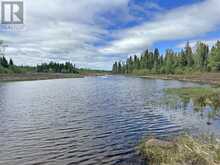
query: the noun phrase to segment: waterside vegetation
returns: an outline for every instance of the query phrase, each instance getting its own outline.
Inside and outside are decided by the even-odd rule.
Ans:
[[[192,102],[194,112],[198,113],[202,116],[208,115],[207,116],[208,119],[207,124],[211,124],[211,121],[220,115],[220,88],[218,87],[197,87],[191,88],[193,87],[189,88],[182,88],[166,89],[165,91],[168,95],[177,96],[179,97],[181,102],[185,105],[187,105],[191,103]]]
[[[59,63],[51,61],[52,62],[47,63],[43,63],[36,66],[20,66],[16,65],[12,59],[7,59],[4,53],[3,45],[4,41],[0,41],[0,81],[14,81],[35,80],[55,79],[70,78],[76,78],[86,76],[92,76],[109,74],[111,72],[100,70],[94,70],[90,69],[78,68],[73,64],[71,62]]]
[[[218,140],[211,136],[207,136],[193,137],[186,134],[177,137],[172,140],[162,140],[154,138],[149,138],[145,140],[139,145],[138,149],[143,157],[146,159],[149,165],[219,165],[220,163],[220,144]]]
[[[198,42],[195,48],[192,48],[188,41],[184,49],[183,48],[180,52],[176,52],[171,49],[167,49],[164,55],[160,54],[158,47],[152,52],[147,50],[139,57],[136,55],[130,57],[124,62],[120,61],[113,64],[112,71],[115,74],[136,74],[140,75],[155,74],[185,74],[197,72],[209,72],[211,71],[216,72],[220,71],[220,41],[217,41],[215,45],[210,49],[208,45],[202,42]]]
[[[36,66],[16,66],[11,58],[9,61],[4,57],[6,56],[2,56],[1,58],[0,56],[0,74],[9,74],[34,72],[39,73],[70,73],[79,74],[79,72],[77,68],[72,63],[68,62],[64,63],[54,63],[56,62],[44,63]]]
[[[165,139],[161,139],[150,137],[142,141],[138,147],[138,151],[140,152],[144,159],[146,159],[149,165],[220,165],[220,142],[217,138],[212,135],[202,135],[192,136],[188,134],[182,134],[178,136]],[[174,98],[178,97],[185,105],[192,103],[194,108],[194,112],[198,113],[202,116],[208,115],[208,120],[207,125],[212,124],[211,121],[213,119],[220,116],[220,87],[216,86],[206,86],[204,87],[195,87],[179,88],[175,88],[165,89],[165,94]]]

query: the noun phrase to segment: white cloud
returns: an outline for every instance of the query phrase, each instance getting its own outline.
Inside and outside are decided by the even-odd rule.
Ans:
[[[195,40],[189,41],[190,46],[194,48],[196,47],[197,42],[202,42],[208,45],[210,48],[214,46],[217,42],[218,40],[219,42],[220,38],[218,39],[204,40]],[[177,48],[184,48],[186,44],[186,42],[183,42],[179,44],[178,43]]]
[[[128,53],[140,51],[145,49],[150,46],[159,41],[172,40],[188,38],[194,37],[215,30],[220,24],[220,9],[219,11],[220,4],[220,0],[207,0],[190,6],[186,6],[171,10],[161,14],[156,17],[153,21],[147,22],[135,27],[126,29],[122,33],[120,30],[118,33],[118,37],[104,48],[100,48],[100,52],[107,54]]]
[[[191,5],[177,8],[170,11],[166,11],[152,1],[146,1],[143,6],[134,5],[129,7],[131,0],[39,0],[24,0],[25,6],[25,31],[17,32],[0,32],[0,38],[6,41],[9,46],[7,53],[8,57],[13,57],[17,64],[27,64],[31,65],[52,60],[57,61],[71,61],[75,63],[79,66],[98,68],[105,68],[110,69],[113,60],[117,60],[116,55],[125,57],[125,55],[141,52],[148,47],[159,41],[167,40],[186,39],[200,35],[216,29],[220,22],[220,0],[209,0]],[[142,23],[131,28],[117,30],[109,28],[109,26],[136,19],[138,20],[138,14],[133,15],[132,10],[148,14],[148,10],[155,10],[160,12],[149,20]],[[105,16],[106,13],[110,13],[115,16],[111,18]]]
[[[99,59],[95,59],[97,51],[94,45],[99,42],[103,41],[104,36],[108,34],[108,32],[101,23],[97,23],[100,14],[105,12],[123,9],[124,8],[126,9],[128,4],[128,0],[113,0],[109,1],[97,0],[82,0],[78,1],[66,0],[39,0],[35,1],[31,0],[24,0],[25,10],[25,31],[15,32],[1,32],[0,36],[9,46],[6,51],[7,57],[13,57],[17,64],[26,64],[31,65],[39,63],[43,61],[48,61],[52,60],[57,61],[61,61],[66,60],[83,65],[99,61]],[[93,61],[89,61],[89,56],[93,56]]]

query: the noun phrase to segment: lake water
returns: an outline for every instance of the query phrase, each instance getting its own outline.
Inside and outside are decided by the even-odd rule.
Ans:
[[[106,77],[89,77],[78,79],[70,79],[18,82],[0,83],[0,164],[5,165],[53,165],[57,164],[64,165],[107,165],[142,164],[138,156],[135,148],[142,138],[151,135],[158,137],[170,136],[188,130],[193,132],[210,131],[220,132],[218,127],[219,123],[218,120],[211,125],[208,126],[201,116],[191,111],[189,105],[184,111],[165,108],[158,103],[163,97],[165,88],[194,86],[197,84],[175,81],[151,80],[119,76],[110,76]]]

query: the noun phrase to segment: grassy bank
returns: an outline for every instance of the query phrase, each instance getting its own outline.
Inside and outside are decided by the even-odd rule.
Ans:
[[[56,79],[73,78],[82,78],[83,76],[79,74],[69,74],[65,73],[67,74],[61,73],[20,73],[16,74],[12,73],[13,74],[0,74],[0,80],[1,82],[8,81],[24,81],[35,80],[39,80]]]
[[[173,88],[167,89],[164,91],[168,94],[177,95],[181,97],[197,98],[202,97],[210,97],[214,95],[220,95],[220,88],[218,87],[190,87],[186,88]]]
[[[110,75],[111,73],[111,71],[99,70],[94,70],[81,68],[81,69],[78,70],[81,75],[86,76],[99,76]]]
[[[216,85],[220,85],[220,73],[212,73],[209,72],[205,73],[195,73],[189,74],[173,75],[157,74],[140,75],[137,75],[142,78],[155,79],[172,80],[188,81],[191,82],[204,83]]]
[[[77,78],[87,76],[97,76],[109,74],[112,72],[101,70],[97,70],[81,68],[75,68],[77,67],[73,64],[69,62],[61,63],[57,63],[52,61],[48,63],[43,63],[36,66],[19,66],[15,65],[12,59],[8,60],[3,55],[0,59],[0,81],[16,81],[37,80],[55,79],[72,78]]]
[[[183,135],[171,140],[166,140],[166,141],[153,138],[150,138],[141,143],[138,148],[139,150],[143,156],[148,161],[149,165],[219,165],[220,163],[220,143],[215,139],[211,137],[204,137],[206,136],[198,137],[192,137],[188,135]]]
[[[194,107],[197,107],[197,110],[200,109],[204,108],[208,106],[214,111],[216,112],[216,113],[220,111],[220,88],[218,87],[192,87],[190,88],[176,88],[166,89],[165,92],[170,95],[174,95],[179,96],[179,98],[183,99],[183,101],[189,100],[188,101],[192,100]]]
[[[80,74],[66,73],[40,73],[36,72],[18,73],[7,73],[1,74],[0,72],[0,82],[9,81],[24,81],[39,80],[56,79],[76,78],[82,78],[86,76],[98,76],[109,75],[110,73],[111,72],[107,72],[97,71],[99,72],[93,71],[88,71],[88,72],[83,70],[83,72],[78,73]]]
[[[192,103],[193,109],[194,112],[199,113],[200,113],[200,115],[204,117],[207,116],[208,121],[207,122],[208,125],[212,123],[210,122],[216,118],[216,117],[220,115],[220,88],[218,87],[195,87],[193,88],[182,88],[166,89],[165,92],[169,95],[173,96],[177,96],[179,97],[181,102],[185,104],[189,104]]]
[[[4,72],[0,72],[0,81],[20,81],[39,80],[56,79],[75,78],[81,78],[87,76],[101,76],[110,74],[112,72],[96,70],[84,69],[78,69],[78,73],[64,73],[46,72],[36,72],[33,68],[23,67],[18,67],[14,66],[13,68],[16,68],[14,72],[12,69],[5,69]],[[1,71],[3,71],[2,69]]]
[[[220,141],[212,136],[200,136],[194,137],[186,134],[184,135],[180,135],[176,137],[167,140],[163,140],[154,138],[148,138],[143,141],[138,147],[138,149],[142,155],[147,161],[149,165],[220,165]],[[211,121],[215,119],[219,115],[220,111],[220,87],[193,87],[189,88],[176,88],[166,89],[165,92],[167,95],[176,96],[172,98],[176,99],[178,97],[182,102],[192,104],[195,112],[201,113],[204,119],[205,115],[207,114],[208,120],[207,124],[211,124]]]

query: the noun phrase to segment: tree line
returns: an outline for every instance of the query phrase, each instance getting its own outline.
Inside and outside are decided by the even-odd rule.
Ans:
[[[79,73],[77,68],[72,63],[68,62],[64,63],[66,64],[60,63],[50,62],[49,64],[45,63],[41,64],[42,65],[37,65],[36,69],[38,73],[39,72],[47,72],[62,73]]]
[[[0,57],[0,73],[18,73],[35,72],[39,72],[46,73],[50,72],[55,73],[75,73],[75,74],[79,73],[78,69],[73,64],[69,62],[63,63],[57,63],[53,62],[47,63],[43,63],[35,67],[27,66],[18,66],[14,65],[14,63],[12,59],[7,60],[4,55],[3,57]]]
[[[3,56],[4,57],[0,57],[0,66],[6,68],[7,68],[14,65],[13,61],[11,58],[9,61]]]
[[[73,64],[69,62],[63,63],[57,63],[53,62],[47,63],[43,63],[35,67],[33,66],[18,66],[14,65],[14,63],[12,59],[7,60],[4,55],[4,41],[0,40],[0,73],[18,73],[35,72],[45,72],[62,73],[79,73],[77,68]]]
[[[111,71],[115,74],[130,74],[134,73],[134,74],[138,73],[142,74],[146,73],[165,74],[181,74],[196,71],[203,71],[201,72],[210,71],[220,71],[220,41],[217,41],[215,45],[210,49],[208,45],[202,42],[197,42],[194,52],[188,41],[184,48],[180,52],[176,52],[172,49],[167,49],[164,55],[160,54],[158,47],[153,51],[146,50],[140,57],[136,55],[130,57],[124,62],[119,61],[114,63]]]
[[[0,56],[0,73],[13,73],[17,71],[15,70],[17,70],[15,65],[14,64],[13,60],[12,59],[8,60],[4,57],[6,56]]]

